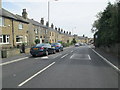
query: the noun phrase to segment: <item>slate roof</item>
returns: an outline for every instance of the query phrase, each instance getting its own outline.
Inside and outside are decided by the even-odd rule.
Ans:
[[[28,19],[28,21],[34,25],[39,26],[40,26],[40,23],[36,21],[35,21],[32,19]]]
[[[19,15],[15,15],[12,13],[8,11],[3,8],[1,9],[0,10],[0,16],[7,18],[13,19],[17,21],[20,21],[26,23],[30,23],[28,21],[21,16]]]
[[[7,17],[5,18],[17,19],[15,16],[15,15],[8,11],[2,8],[1,10],[0,8],[0,16]]]

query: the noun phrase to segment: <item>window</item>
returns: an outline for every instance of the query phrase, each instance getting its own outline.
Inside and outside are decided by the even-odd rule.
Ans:
[[[42,36],[39,37],[42,38]]]
[[[39,29],[35,28],[35,34],[38,34],[38,30]]]
[[[52,33],[52,36],[54,36],[54,33]]]
[[[23,29],[23,24],[21,23],[19,23],[19,27],[18,25],[19,30]]]
[[[0,17],[0,26],[4,26],[4,18],[2,17]]]
[[[1,43],[5,44],[9,44],[9,35],[0,35],[0,44],[3,44]]]
[[[22,43],[23,39],[23,36],[16,36],[16,43]]]
[[[47,34],[47,28],[45,31],[45,34]]]
[[[37,36],[34,38],[39,39],[39,37]]]

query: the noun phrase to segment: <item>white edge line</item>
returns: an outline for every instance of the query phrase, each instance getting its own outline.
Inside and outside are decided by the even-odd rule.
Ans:
[[[65,55],[60,58],[63,58],[65,57],[69,54],[65,54]]]
[[[92,50],[100,57],[107,63],[115,69],[120,72],[120,69],[109,61],[101,55],[98,53],[93,49]]]
[[[8,62],[2,63],[0,65],[1,66],[9,64],[20,61],[28,58],[29,57],[25,57],[23,58],[22,58],[14,60]]]
[[[90,61],[91,59],[90,55],[89,54],[88,57]]]
[[[50,64],[35,74],[21,83],[17,86],[21,87],[22,86],[29,81],[35,77],[39,74],[41,73],[56,63],[54,62]]]

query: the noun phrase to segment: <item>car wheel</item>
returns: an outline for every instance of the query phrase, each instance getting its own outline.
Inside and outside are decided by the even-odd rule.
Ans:
[[[53,53],[54,55],[56,52],[56,50],[54,50]]]
[[[32,55],[32,57],[36,57],[36,55]]]
[[[46,50],[45,55],[48,56],[48,51],[47,52]]]
[[[60,49],[58,49],[58,52],[60,52]]]

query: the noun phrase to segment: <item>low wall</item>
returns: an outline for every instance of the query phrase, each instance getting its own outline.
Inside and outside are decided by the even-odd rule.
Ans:
[[[21,54],[20,51],[20,49],[14,48],[16,49],[11,49],[1,50],[1,54],[2,58],[6,58],[10,57]],[[30,48],[26,48],[25,51],[26,55],[27,54],[30,52]]]
[[[109,47],[101,47],[99,48],[108,53],[111,53],[118,56],[119,58],[120,56],[120,44],[117,44],[113,45]]]

